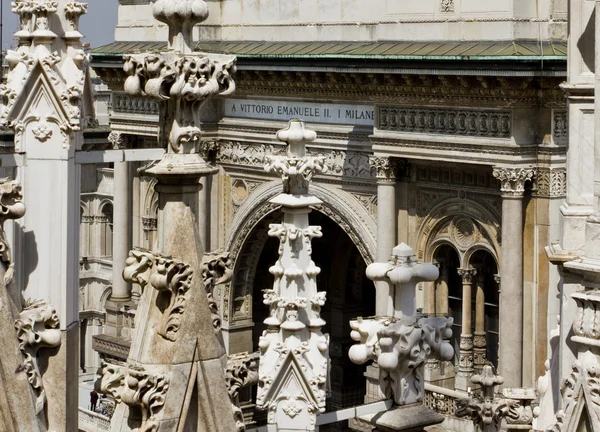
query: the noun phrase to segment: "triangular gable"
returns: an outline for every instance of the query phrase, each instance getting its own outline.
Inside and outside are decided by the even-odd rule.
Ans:
[[[64,85],[61,81],[54,83],[38,59],[31,70],[21,90],[18,94],[13,104],[10,106],[6,116],[9,121],[23,121],[30,115],[33,108],[44,99],[48,105],[55,114],[56,119],[61,123],[65,123],[69,124],[69,114],[60,98],[60,94],[64,89]]]
[[[571,375],[563,385],[565,390],[563,394],[565,398],[566,405],[562,416],[557,415],[559,422],[552,430],[566,432],[600,432],[600,407],[597,402],[599,397],[592,394],[598,394],[600,382],[599,377],[591,376],[590,371],[583,371],[578,361],[573,367]]]
[[[307,402],[317,408],[318,406],[318,400],[304,372],[299,360],[293,352],[293,350],[289,350],[282,361],[279,363],[279,367],[272,372],[275,377],[273,384],[269,388],[265,397],[265,401],[277,401],[278,398],[285,394],[285,389],[289,386],[291,381],[295,380],[305,397]]]

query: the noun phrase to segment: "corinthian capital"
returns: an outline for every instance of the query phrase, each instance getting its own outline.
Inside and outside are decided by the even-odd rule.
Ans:
[[[478,272],[474,269],[457,269],[457,272],[462,279],[463,284],[469,284],[473,282],[477,273]]]
[[[493,167],[493,176],[501,182],[501,191],[503,195],[518,197],[523,195],[525,189],[524,187],[526,181],[532,181],[534,174],[534,168],[523,168],[519,167],[515,168],[505,167]]]
[[[371,172],[376,176],[377,182],[390,183],[395,183],[396,179],[396,175],[398,170],[399,164],[399,160],[395,158],[387,157],[378,157],[374,156],[369,158],[369,163],[371,167]]]

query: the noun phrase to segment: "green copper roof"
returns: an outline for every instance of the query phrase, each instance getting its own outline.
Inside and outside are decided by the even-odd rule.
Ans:
[[[567,41],[540,41],[438,42],[316,42],[259,42],[221,41],[219,42],[199,42],[196,47],[196,51],[233,54],[240,58],[257,59],[319,59],[339,59],[421,60],[565,60],[567,55]],[[95,49],[91,53],[96,58],[118,56],[126,54],[149,52],[158,52],[166,50],[167,46],[165,42],[115,42]]]

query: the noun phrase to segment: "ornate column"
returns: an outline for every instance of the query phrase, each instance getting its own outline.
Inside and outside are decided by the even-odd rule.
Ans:
[[[474,347],[473,350],[474,368],[477,373],[481,373],[486,361],[486,343],[485,320],[485,290],[484,283],[485,279],[483,269],[479,269],[476,278],[476,291],[475,314],[475,329],[473,343]]]
[[[458,273],[462,279],[462,329],[460,337],[460,352],[458,373],[456,377],[455,388],[465,391],[470,387],[470,378],[473,373],[473,339],[471,317],[472,312],[471,307],[471,292],[473,282],[477,273],[475,269],[458,269]]]
[[[500,319],[499,370],[505,381],[507,387],[518,387],[522,386],[523,342],[523,197],[525,189],[525,182],[533,179],[534,171],[530,168],[494,167],[493,174],[501,183],[502,201],[502,233],[501,242],[502,248],[501,265],[502,291],[499,308]]]
[[[306,143],[314,141],[316,133],[305,128],[302,120],[290,120],[288,128],[277,132],[277,139],[288,143],[287,155],[267,157],[266,171],[280,174],[283,182],[283,193],[270,200],[272,204],[281,205],[284,218],[282,224],[270,224],[269,236],[279,238],[279,260],[269,270],[274,276],[273,289],[264,289],[264,303],[270,307],[270,316],[263,322],[268,326],[259,340],[260,359],[257,407],[268,410],[267,421],[270,429],[285,431],[315,431],[316,413],[325,411],[326,395],[329,379],[329,335],[321,333],[321,329],[325,322],[320,315],[321,307],[325,304],[326,292],[317,290],[316,276],[321,272],[311,258],[312,249],[311,240],[323,236],[320,226],[310,226],[308,219],[311,205],[321,204],[320,200],[309,194],[309,183],[312,176],[327,170],[324,158],[306,156]]]
[[[423,368],[426,362],[434,356],[443,361],[451,359],[453,355],[452,346],[445,341],[451,337],[452,318],[440,317],[419,317],[416,312],[415,297],[416,283],[436,280],[440,274],[434,265],[418,263],[411,248],[403,243],[393,248],[391,260],[371,264],[367,269],[367,278],[376,281],[386,281],[391,288],[388,299],[392,307],[392,315],[367,319],[359,318],[350,322],[352,339],[360,343],[352,346],[349,351],[350,360],[359,365],[370,360],[376,360],[379,365],[379,383],[381,395],[393,399],[397,406],[382,414],[366,416],[363,419],[377,426],[377,430],[386,431],[396,430],[392,425],[402,425],[404,430],[436,424],[442,422],[444,417],[432,412],[421,404],[424,394]]]
[[[152,98],[159,103],[161,123],[159,133],[159,144],[168,150],[162,159],[144,168],[141,174],[155,178],[159,201],[157,252],[135,249],[127,257],[123,278],[143,287],[136,315],[136,326],[126,364],[104,363],[99,387],[103,392],[112,394],[119,403],[111,420],[111,431],[116,432],[159,430],[166,432],[186,429],[220,432],[239,431],[227,389],[225,371],[227,359],[212,289],[218,283],[225,282],[231,273],[227,256],[211,257],[206,261],[198,230],[198,200],[200,179],[217,171],[205,162],[196,150],[201,138],[201,106],[209,97],[230,95],[236,89],[231,75],[235,70],[235,58],[231,56],[192,52],[192,27],[207,17],[207,4],[201,0],[158,0],[152,3],[153,17],[169,25],[169,50],[161,53],[139,54],[126,57],[124,68],[129,76],[124,83],[125,90],[129,95]]]
[[[398,160],[390,157],[377,157],[375,156],[370,158],[371,169],[377,180],[377,197],[378,201],[377,214],[377,260],[382,263],[389,258],[389,253],[395,245],[397,236],[396,229],[396,205],[395,201],[396,193],[395,187],[396,183],[396,175],[398,167]],[[388,302],[389,291],[390,289],[386,282],[380,281],[376,283],[376,315],[380,316],[389,315],[391,306]]]
[[[131,297],[131,293],[130,286],[122,277],[125,261],[131,246],[131,233],[130,229],[131,215],[129,173],[128,162],[114,162],[113,232],[112,252],[113,264],[112,292],[110,301],[123,302],[129,301]],[[108,139],[114,149],[126,149],[125,136],[117,132],[110,132]]]

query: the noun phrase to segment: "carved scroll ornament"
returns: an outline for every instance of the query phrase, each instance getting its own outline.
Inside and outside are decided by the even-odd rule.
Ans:
[[[162,311],[162,317],[158,333],[164,338],[171,341],[176,341],[178,332],[181,326],[182,315],[184,314],[187,300],[185,295],[192,285],[193,271],[189,265],[170,257],[157,254],[141,249],[133,249],[126,261],[126,266],[123,272],[123,279],[130,283],[138,283],[143,289],[148,283],[158,291],[161,298],[158,302],[166,305]]]
[[[225,371],[226,375],[226,383],[229,395],[231,400],[236,422],[237,432],[242,432],[246,430],[242,411],[239,405],[239,390],[258,383],[258,372],[259,352],[249,353],[247,352],[235,354],[229,356],[227,366]]]
[[[5,221],[11,219],[20,219],[25,213],[25,206],[22,200],[21,187],[17,181],[6,178],[0,179],[0,259],[7,267],[4,277],[5,285],[9,285],[12,281],[14,273],[14,264],[12,260],[10,249],[3,226]]]

